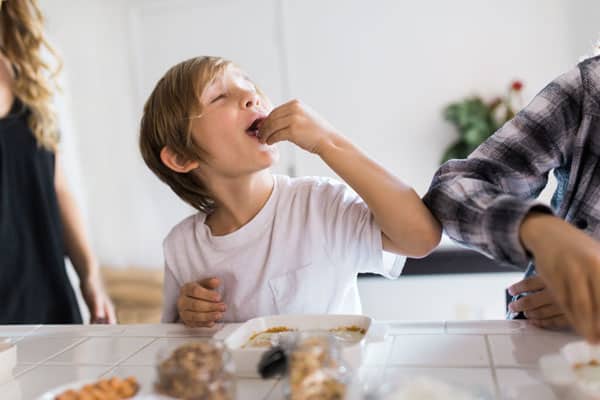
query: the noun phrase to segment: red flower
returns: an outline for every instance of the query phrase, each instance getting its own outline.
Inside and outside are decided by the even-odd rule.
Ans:
[[[523,86],[524,86],[522,82],[518,80],[514,81],[513,81],[511,85],[511,89],[517,92],[522,90]]]

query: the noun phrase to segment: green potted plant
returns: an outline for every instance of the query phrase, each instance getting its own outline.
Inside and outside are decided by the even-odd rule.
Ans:
[[[507,94],[503,97],[499,97],[488,103],[478,96],[470,97],[458,102],[450,104],[443,111],[444,118],[455,126],[460,137],[446,149],[441,160],[442,164],[451,159],[460,159],[465,158],[476,148],[506,122],[514,117],[517,108],[521,106],[522,101],[521,94],[523,87],[523,82],[516,80],[510,84]]]

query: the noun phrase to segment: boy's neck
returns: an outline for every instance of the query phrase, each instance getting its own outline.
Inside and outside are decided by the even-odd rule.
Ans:
[[[274,177],[267,169],[258,173],[249,176],[223,181],[211,188],[210,191],[216,200],[217,208],[214,213],[210,214],[206,219],[205,223],[209,226],[212,234],[216,236],[222,236],[233,232],[245,225],[257,215],[267,202],[271,195],[274,185]]]

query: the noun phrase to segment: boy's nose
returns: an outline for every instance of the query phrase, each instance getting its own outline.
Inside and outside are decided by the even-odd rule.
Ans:
[[[245,108],[254,108],[258,106],[259,106],[260,102],[259,96],[255,93],[249,92],[243,97],[242,102],[242,107]]]

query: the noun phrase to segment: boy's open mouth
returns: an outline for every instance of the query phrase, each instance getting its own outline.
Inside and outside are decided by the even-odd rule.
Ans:
[[[259,129],[261,125],[265,118],[263,117],[258,117],[258,118],[254,120],[250,126],[248,127],[246,131],[248,135],[253,136],[258,138],[259,136]]]

